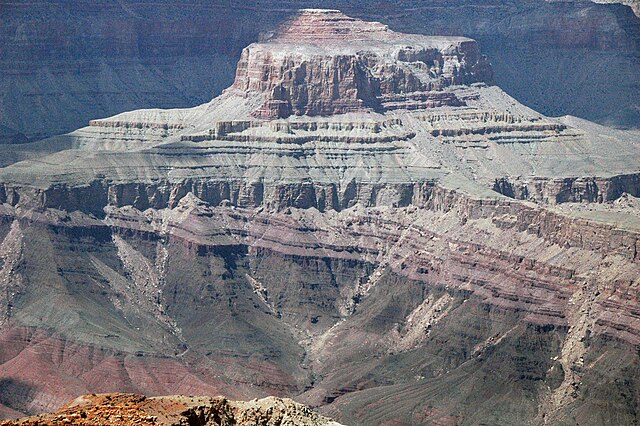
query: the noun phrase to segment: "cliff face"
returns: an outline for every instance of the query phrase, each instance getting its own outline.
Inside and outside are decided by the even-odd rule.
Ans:
[[[604,3],[602,4],[611,3],[620,3],[629,6],[634,12],[636,16],[640,17],[640,3],[636,0],[628,0],[619,2],[615,1],[602,0],[595,3]]]
[[[574,417],[580,423],[638,422],[635,406],[627,397],[638,386],[637,351],[640,339],[636,291],[640,274],[639,167],[640,139],[637,132],[614,130],[570,117],[548,118],[518,103],[492,83],[492,72],[474,41],[465,38],[406,35],[332,11],[304,10],[243,52],[234,85],[213,101],[193,108],[140,110],[92,121],[88,127],[36,144],[1,146],[0,203],[0,408],[6,416],[50,410],[80,394],[117,391],[151,394],[224,394],[232,398],[292,395],[348,424],[496,423],[509,424],[560,422]]]
[[[77,213],[18,214],[9,210],[3,217],[4,247],[17,247],[3,255],[4,273],[12,282],[2,344],[3,403],[22,412],[37,412],[57,406],[79,392],[120,390],[158,394],[226,394],[238,398],[269,394],[292,395],[354,425],[386,420],[411,424],[415,415],[430,420],[452,415],[462,419],[484,416],[469,406],[478,389],[459,384],[460,379],[483,382],[482,391],[495,397],[476,407],[490,411],[502,406],[510,408],[508,418],[515,422],[546,413],[559,419],[578,408],[586,422],[596,421],[593,416],[614,415],[633,421],[633,413],[617,409],[614,413],[588,406],[619,398],[613,389],[629,392],[635,385],[634,359],[640,333],[632,289],[638,277],[639,232],[509,202],[472,201],[459,194],[435,190],[427,208],[357,208],[321,214],[316,209],[294,209],[277,213],[265,210],[213,207],[188,194],[174,209],[140,211],[131,207],[110,208],[103,222]],[[392,409],[392,395],[405,388],[401,408]],[[30,289],[27,283],[39,281],[42,276],[52,280],[46,288]],[[621,388],[613,379],[623,375],[631,380]],[[373,402],[379,407],[373,412],[360,410]]]
[[[329,115],[370,110],[383,111],[388,108],[403,108],[402,100],[416,108],[433,106],[454,105],[458,106],[463,104],[454,94],[442,91],[447,87],[454,85],[467,85],[478,82],[491,83],[492,73],[488,61],[480,55],[477,44],[472,40],[462,38],[422,39],[416,37],[410,40],[391,31],[384,25],[377,23],[367,23],[350,18],[337,11],[309,10],[283,24],[280,30],[270,35],[275,41],[248,46],[242,53],[233,87],[239,90],[265,93],[265,103],[253,115],[260,118],[284,118],[290,115]],[[305,49],[295,48],[304,42]]]

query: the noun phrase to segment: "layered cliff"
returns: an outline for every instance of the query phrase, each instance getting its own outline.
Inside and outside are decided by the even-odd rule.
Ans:
[[[196,0],[147,2],[106,0],[96,6],[80,1],[59,1],[34,3],[16,2],[3,4],[0,16],[0,83],[0,123],[31,140],[75,130],[89,120],[139,108],[162,107],[188,107],[207,101],[233,82],[235,66],[242,49],[302,7],[319,7],[315,0],[277,0],[270,3],[234,0],[210,4]],[[485,53],[491,57],[499,84],[526,105],[552,116],[569,114],[612,125],[638,127],[638,31],[640,21],[628,8],[618,5],[598,5],[588,2],[553,2],[526,0],[516,2],[459,0],[446,2],[403,0],[381,5],[376,1],[331,0],[322,2],[321,7],[337,8],[363,19],[381,21],[397,31],[435,35],[461,35],[479,40]]]
[[[411,425],[413,417],[475,419],[502,407],[511,409],[503,421],[517,423],[542,414],[559,420],[578,409],[585,421],[598,423],[597,416],[622,416],[627,422],[634,419],[632,411],[595,408],[590,405],[618,399],[613,389],[628,393],[637,382],[632,374],[624,386],[614,383],[615,378],[632,372],[640,331],[633,291],[639,274],[637,254],[640,234],[637,221],[612,225],[595,216],[578,218],[569,212],[551,211],[508,201],[471,200],[462,194],[435,191],[427,208],[356,207],[339,212],[321,213],[314,209],[269,210],[210,206],[189,193],[174,209],[140,211],[132,207],[109,208],[103,221],[78,213],[5,211],[3,228],[5,253],[3,275],[11,282],[8,319],[3,329],[3,404],[27,413],[55,407],[78,392],[123,390],[150,393],[203,393],[255,397],[270,393],[295,396],[355,425],[388,419]],[[458,383],[462,380],[486,383],[479,388],[494,397],[470,409],[478,388]],[[53,281],[36,291],[23,284],[37,281],[46,276]],[[405,388],[401,409],[394,409],[393,395]],[[361,412],[368,404],[376,404],[377,410]],[[453,398],[447,389],[459,390]],[[494,376],[495,367],[505,374]]]
[[[638,132],[615,130],[571,117],[549,118],[522,105],[492,84],[492,71],[473,39],[403,35],[378,24],[356,20],[337,11],[303,10],[243,52],[233,85],[213,101],[193,108],[139,110],[91,121],[89,126],[45,142],[0,147],[7,154],[0,172],[0,344],[0,408],[6,416],[50,410],[80,394],[117,391],[150,394],[225,394],[232,398],[292,395],[348,424],[496,423],[501,424],[552,423],[574,418],[580,423],[637,422],[637,412],[628,397],[638,385],[637,350],[640,340],[636,289],[640,275],[640,226],[637,209],[640,192],[640,138]]]
[[[491,68],[473,40],[461,38],[407,37],[393,32],[380,23],[369,23],[350,18],[338,11],[308,9],[283,24],[280,29],[269,35],[270,41],[249,46],[242,53],[233,87],[241,91],[265,93],[265,103],[251,115],[260,118],[285,118],[291,115],[330,115],[351,112],[377,111],[404,107],[403,100],[415,108],[449,105],[459,106],[464,103],[451,92],[443,92],[446,87],[481,82],[490,83],[492,79]]]

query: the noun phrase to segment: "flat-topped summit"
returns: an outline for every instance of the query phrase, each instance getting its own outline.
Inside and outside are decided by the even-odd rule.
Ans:
[[[380,112],[396,108],[420,109],[444,106],[461,106],[465,103],[447,89],[451,86],[481,82],[492,83],[492,71],[488,60],[481,55],[476,42],[465,37],[431,37],[398,33],[389,30],[387,26],[377,22],[367,22],[349,17],[335,10],[304,9],[281,26],[265,42],[252,44],[242,52],[233,88],[249,95],[259,93],[264,95],[264,104],[253,113],[253,117],[265,119],[282,118],[292,115],[329,115],[352,112],[375,111]]]
[[[324,9],[302,9],[293,17],[280,26],[274,35],[279,41],[306,42],[319,43],[330,40],[341,40],[350,41],[383,37],[386,33],[390,33],[388,26],[377,22],[367,22],[350,17],[338,10]]]
[[[473,39],[457,36],[427,36],[416,34],[399,33],[389,29],[388,25],[373,21],[366,21],[348,16],[339,10],[331,9],[302,9],[284,22],[274,31],[265,36],[263,41],[283,43],[290,43],[298,45],[314,45],[326,51],[344,50],[357,50],[362,48],[362,44],[367,44],[369,49],[374,48],[379,44],[394,43],[425,44],[435,47],[446,48],[447,45],[468,42],[474,43]]]

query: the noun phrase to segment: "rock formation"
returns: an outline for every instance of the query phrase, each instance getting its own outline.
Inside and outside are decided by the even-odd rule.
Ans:
[[[82,396],[67,404],[56,412],[12,421],[0,422],[1,426],[72,425],[136,424],[150,425],[253,426],[340,426],[339,424],[314,413],[306,407],[291,400],[271,397],[252,401],[230,401],[223,397],[212,398],[176,396],[147,398],[143,396],[131,394],[95,394]]]
[[[599,3],[621,3],[629,6],[634,12],[636,16],[640,17],[640,2],[637,0],[628,0],[617,2],[619,1],[607,0],[599,0],[594,2]]]
[[[331,115],[351,112],[378,111],[408,107],[412,109],[447,105],[459,106],[464,103],[452,93],[443,91],[446,87],[481,82],[489,83],[492,79],[491,69],[485,57],[480,56],[476,42],[462,38],[408,37],[393,32],[380,23],[368,23],[347,17],[340,12],[310,9],[284,23],[279,31],[270,34],[270,42],[251,45],[242,52],[233,88],[248,92],[265,92],[266,101],[252,116],[260,118],[285,118],[291,115]]]
[[[233,82],[235,67],[242,49],[292,15],[296,8],[318,7],[318,0],[275,0],[267,3],[254,0],[228,0],[209,5],[197,0],[143,2],[106,0],[97,7],[78,0],[37,2],[10,2],[0,7],[0,88],[0,123],[31,140],[71,131],[86,124],[89,120],[141,108],[159,107],[163,108],[190,107],[210,100]],[[462,35],[479,40],[484,52],[491,58],[499,85],[526,105],[548,115],[556,116],[569,114],[615,126],[639,127],[638,102],[640,98],[638,40],[640,21],[629,8],[619,5],[597,5],[590,2],[578,2],[453,0],[449,2],[404,0],[383,3],[371,0],[323,0],[322,7],[338,8],[361,19],[381,21],[398,31],[431,35]]]
[[[346,424],[522,423],[635,423],[638,419],[633,400],[640,377],[637,369],[640,224],[637,208],[640,191],[640,133],[607,128],[573,117],[549,118],[522,105],[493,84],[492,71],[473,39],[406,35],[332,11],[304,10],[243,52],[234,84],[213,101],[193,108],[133,111],[90,122],[88,127],[39,143],[2,146],[0,177],[0,411],[6,417],[52,410],[78,395],[94,392],[227,395],[239,399],[269,395],[293,396]]]

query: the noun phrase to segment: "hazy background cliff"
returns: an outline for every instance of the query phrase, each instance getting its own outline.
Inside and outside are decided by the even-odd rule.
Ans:
[[[0,7],[0,143],[15,143],[69,131],[87,124],[88,120],[138,108],[192,106],[208,101],[230,85],[241,49],[300,7],[337,7],[353,16],[381,21],[398,31],[448,35],[463,35],[477,39],[494,66],[497,84],[520,101],[547,115],[574,115],[601,123],[621,127],[640,127],[640,20],[629,7],[618,4],[601,5],[589,2],[544,2],[537,0],[509,1],[499,0],[413,1],[279,0],[275,1],[193,0],[143,2],[128,0],[108,0],[89,2],[58,0],[38,3],[2,0]]]

